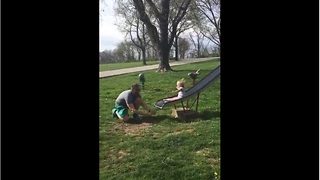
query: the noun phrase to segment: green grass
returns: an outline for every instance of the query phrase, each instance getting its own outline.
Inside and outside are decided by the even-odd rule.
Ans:
[[[171,111],[173,106],[166,107],[162,110],[157,109],[157,116],[153,117],[143,117],[152,123],[132,124],[121,124],[118,119],[112,118],[111,111],[114,105],[114,101],[120,92],[129,88],[131,84],[138,81],[138,72],[124,75],[101,79],[100,80],[100,180],[113,179],[130,179],[134,180],[145,179],[206,179],[220,179],[220,80],[217,81],[200,94],[199,107],[198,106],[199,117],[187,120],[177,119],[171,117]],[[185,77],[187,90],[192,86],[192,81],[186,74],[201,68],[198,80],[202,78],[216,67],[220,63],[215,61],[203,62],[173,67],[177,72],[158,73],[152,70],[144,72],[146,79],[145,89],[140,92],[143,99],[150,107],[154,108],[153,104],[158,100],[173,95],[171,91],[175,90],[176,81]]]

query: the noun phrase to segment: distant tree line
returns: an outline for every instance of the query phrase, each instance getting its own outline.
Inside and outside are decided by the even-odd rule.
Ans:
[[[191,36],[190,34],[188,38],[179,38],[178,49],[178,59],[192,58],[213,57],[219,56],[219,49],[213,45],[209,45],[209,42],[204,43],[204,39],[202,35]],[[135,46],[132,42],[128,41],[124,41],[119,43],[115,49],[111,50],[107,49],[101,52],[100,53],[100,64],[111,63],[127,62],[138,61],[143,62],[141,49]],[[145,51],[146,55],[145,56],[145,65],[149,61],[159,61],[158,53],[154,48],[148,47]],[[176,60],[175,48],[172,48],[170,52],[170,57],[169,55],[170,60]]]

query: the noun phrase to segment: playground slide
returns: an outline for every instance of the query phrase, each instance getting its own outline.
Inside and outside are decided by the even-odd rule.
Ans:
[[[163,100],[163,99],[158,100],[154,105],[156,107],[161,109],[166,106],[173,105],[182,101],[188,100],[189,99],[193,97],[199,93],[205,90],[208,86],[216,81],[220,76],[220,65],[212,71],[200,81],[192,87],[186,91],[184,97],[180,99],[173,101],[165,103]],[[170,96],[172,97],[163,98],[165,99],[170,98],[175,96]]]

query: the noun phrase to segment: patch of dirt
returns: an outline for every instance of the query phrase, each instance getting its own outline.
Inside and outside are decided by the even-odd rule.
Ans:
[[[213,158],[208,158],[207,160],[211,167],[214,167],[215,165],[219,165],[219,159]]]
[[[142,132],[151,127],[152,125],[152,123],[146,123],[136,124],[132,124],[126,123],[128,124],[124,124],[120,123],[122,124],[118,124],[114,126],[114,130],[119,130],[124,131],[126,135],[135,136],[141,135],[141,131]]]
[[[121,150],[119,151],[117,157],[118,155],[118,159],[124,159],[122,158],[126,156],[129,154],[124,151]]]
[[[194,132],[194,129],[187,129],[185,130],[178,130],[174,132],[170,133],[167,134],[167,136],[173,135],[177,135],[182,133],[185,132],[191,133]]]
[[[114,149],[111,149],[108,153],[107,155],[108,159],[107,161],[111,161],[110,160],[114,162],[115,163],[119,163],[123,162],[123,159],[127,156],[131,154],[126,152],[127,151],[122,150],[118,151]],[[105,164],[109,164],[107,163],[102,163]]]
[[[136,134],[136,133],[144,130],[147,129],[153,125],[150,123],[142,123],[140,124],[128,124],[126,127],[125,125],[124,131],[127,132],[125,133],[129,135],[132,134]]]
[[[200,154],[204,155],[210,153],[210,149],[209,148],[206,148],[196,151],[196,154]]]

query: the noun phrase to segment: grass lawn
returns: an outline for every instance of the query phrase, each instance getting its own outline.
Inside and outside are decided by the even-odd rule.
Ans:
[[[100,79],[100,121],[99,130],[100,136],[99,140],[100,146],[100,180],[113,179],[130,179],[134,180],[145,179],[166,179],[170,180],[175,179],[220,179],[220,80],[217,81],[200,94],[199,107],[198,106],[199,117],[194,119],[186,120],[176,119],[170,116],[173,106],[165,107],[163,110],[157,109],[157,116],[153,117],[143,117],[146,122],[139,124],[121,124],[118,119],[112,118],[111,111],[114,105],[114,101],[118,94],[124,90],[129,89],[130,85],[138,81],[138,76],[139,72],[124,75]],[[141,95],[144,101],[153,108],[156,108],[152,105],[158,100],[173,95],[171,91],[175,90],[176,81],[182,78],[186,79],[186,90],[192,86],[192,81],[187,75],[187,73],[201,69],[197,82],[221,63],[215,61],[204,62],[172,67],[178,72],[157,73],[153,70],[143,72],[146,78],[145,89],[141,91]]]

